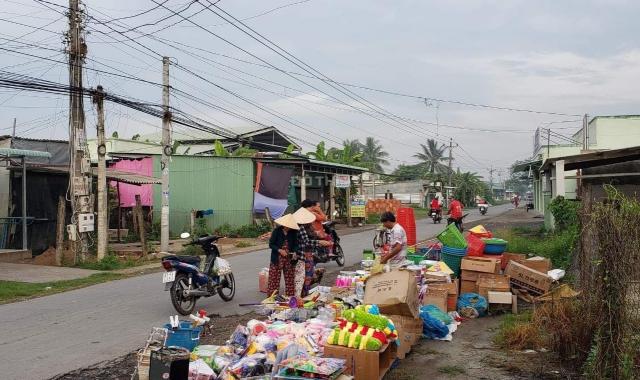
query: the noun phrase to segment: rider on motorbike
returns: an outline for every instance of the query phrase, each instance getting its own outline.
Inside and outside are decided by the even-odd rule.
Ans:
[[[448,224],[455,223],[456,227],[462,231],[462,227],[463,209],[464,208],[463,204],[452,195],[449,198],[449,209],[446,215],[449,215]]]
[[[431,208],[430,214],[434,212],[435,211],[437,215],[441,215],[442,210],[441,209],[441,204],[438,198],[436,197],[437,198],[433,198],[430,204],[430,208]]]

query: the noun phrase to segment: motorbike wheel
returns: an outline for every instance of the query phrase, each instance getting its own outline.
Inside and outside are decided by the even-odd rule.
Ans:
[[[172,286],[170,290],[170,294],[172,303],[174,307],[178,313],[184,316],[191,314],[195,308],[197,298],[194,296],[184,297],[183,290],[187,289],[189,281],[188,276],[184,273],[178,273]]]
[[[227,302],[231,301],[235,295],[235,280],[233,274],[229,272],[229,274],[222,276],[220,280],[221,280],[220,286],[217,291],[220,298]]]
[[[335,248],[335,253],[336,257],[335,260],[337,264],[341,267],[343,267],[345,264],[345,260],[344,253],[340,245],[338,243]]]

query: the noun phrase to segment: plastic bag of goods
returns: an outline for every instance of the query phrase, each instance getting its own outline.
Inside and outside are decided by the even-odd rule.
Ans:
[[[201,359],[199,359],[189,363],[189,375],[188,380],[209,380],[215,375],[213,371],[210,366]]]
[[[441,321],[446,325],[448,325],[454,321],[447,313],[443,311],[435,305],[428,304],[420,307],[420,315],[422,316],[423,313],[426,313],[435,318]]]
[[[487,310],[487,303],[486,299],[482,296],[478,294],[474,293],[465,293],[460,295],[458,299],[457,306],[458,311],[462,316],[470,318],[484,316]]]
[[[268,283],[269,269],[267,268],[262,268],[259,273],[258,277],[259,281],[259,291],[263,293],[268,293]]]
[[[423,322],[423,337],[430,339],[441,339],[445,337],[449,334],[449,329],[447,325],[439,319],[433,316],[426,311],[420,311],[420,317]]]

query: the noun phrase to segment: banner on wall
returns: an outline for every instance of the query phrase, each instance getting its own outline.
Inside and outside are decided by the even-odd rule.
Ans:
[[[351,199],[350,216],[353,218],[366,218],[366,202],[364,196],[358,196],[352,196]]]
[[[351,185],[351,179],[349,175],[335,175],[335,187],[338,188],[349,188]]]

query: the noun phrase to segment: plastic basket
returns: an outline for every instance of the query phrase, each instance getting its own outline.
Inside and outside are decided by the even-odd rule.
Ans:
[[[441,250],[442,253],[445,253],[455,255],[459,255],[463,256],[467,254],[467,248],[458,248],[446,246],[443,246]]]
[[[168,330],[165,346],[173,346],[182,347],[192,351],[199,343],[200,335],[202,331],[202,327],[191,328],[191,322],[187,321],[181,321],[178,329],[173,330],[170,324],[165,324],[164,327]]]
[[[470,256],[474,256],[478,257],[483,255],[485,250],[485,243],[479,238],[471,234],[466,238],[468,244],[467,253]]]
[[[455,248],[467,248],[467,243],[462,234],[457,228],[453,222],[447,226],[437,237],[438,239],[443,245]]]
[[[441,255],[441,259],[454,273],[455,277],[460,277],[460,273],[461,262],[465,255],[460,255],[445,253],[443,250]]]

